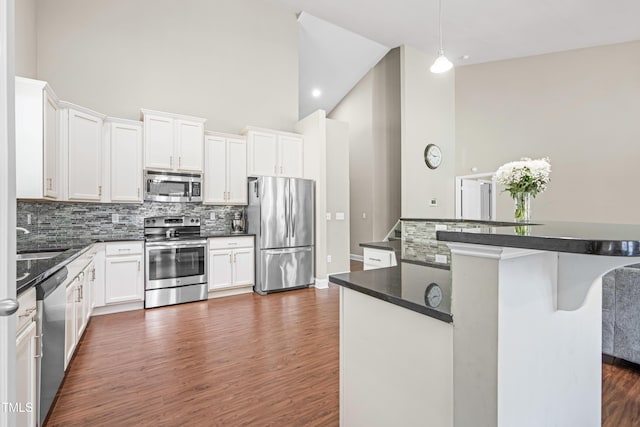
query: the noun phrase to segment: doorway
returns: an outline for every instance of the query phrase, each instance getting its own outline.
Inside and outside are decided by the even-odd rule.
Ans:
[[[496,220],[496,186],[495,173],[483,173],[456,177],[456,219],[482,220]]]

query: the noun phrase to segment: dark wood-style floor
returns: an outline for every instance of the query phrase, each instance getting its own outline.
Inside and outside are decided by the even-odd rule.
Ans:
[[[310,289],[263,296],[252,294],[149,310],[93,317],[82,340],[46,426],[103,426],[337,426],[339,417],[339,312],[337,288],[332,285],[328,290]],[[636,365],[613,366],[605,364],[603,368],[603,427],[640,426],[640,371]],[[351,262],[352,270],[362,270],[362,263]]]

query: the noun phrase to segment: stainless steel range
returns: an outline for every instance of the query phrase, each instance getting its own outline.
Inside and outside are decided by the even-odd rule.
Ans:
[[[200,217],[153,217],[145,219],[144,224],[146,261],[145,272],[145,308],[151,308],[207,299],[208,288],[207,281],[207,244],[206,239],[200,237]]]

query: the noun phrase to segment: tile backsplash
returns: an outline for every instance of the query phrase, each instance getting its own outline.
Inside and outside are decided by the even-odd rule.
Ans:
[[[140,204],[108,204],[18,201],[17,206],[17,226],[27,228],[31,233],[26,235],[22,234],[17,235],[19,240],[43,240],[73,238],[95,238],[111,236],[143,236],[143,221],[145,217],[173,215],[198,216],[202,218],[202,230],[208,232],[231,232],[231,221],[236,211],[244,212],[244,206],[211,206],[194,203],[169,203],[147,202]],[[119,219],[118,223],[112,223],[112,214],[118,214]],[[28,215],[31,215],[31,224],[28,224]],[[211,213],[215,213],[215,219],[211,219]]]

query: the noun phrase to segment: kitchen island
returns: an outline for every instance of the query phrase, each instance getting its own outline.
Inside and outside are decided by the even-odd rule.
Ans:
[[[341,425],[466,426],[598,426],[601,422],[601,357],[602,275],[615,268],[640,261],[640,226],[626,226],[548,222],[527,225],[491,222],[403,219],[402,248],[399,265],[390,269],[350,273],[330,277],[332,282],[341,285]],[[410,274],[403,272],[410,263],[402,260],[417,253],[441,261],[446,259],[450,269],[450,282],[434,275],[432,269]],[[431,283],[437,283],[442,290],[440,299],[429,299],[428,288]],[[411,308],[422,300],[423,309]],[[448,317],[433,314],[445,311]]]

